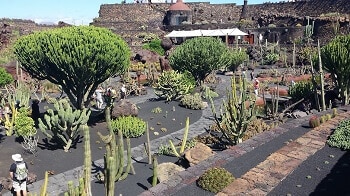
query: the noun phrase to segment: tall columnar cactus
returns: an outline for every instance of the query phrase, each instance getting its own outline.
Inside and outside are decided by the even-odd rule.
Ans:
[[[62,99],[54,103],[55,112],[51,109],[47,110],[47,114],[44,115],[44,120],[39,119],[39,127],[42,132],[50,139],[55,138],[60,140],[64,145],[64,152],[68,152],[73,142],[76,138],[80,132],[80,129],[87,124],[91,111],[88,111],[86,108],[82,110],[73,110],[69,103],[67,99]],[[52,134],[48,134],[47,130],[50,130]]]
[[[91,190],[91,153],[90,140],[90,136],[89,127],[86,125],[83,126],[84,136],[84,186],[84,191],[87,196],[91,196],[92,195]]]
[[[152,156],[153,162],[153,173],[152,182],[152,186],[156,186],[158,182],[158,172],[157,168],[158,166],[158,162],[156,156],[154,156],[156,155]]]
[[[307,39],[307,43],[309,43],[314,32],[314,22],[316,21],[312,21],[312,24],[310,24],[310,19],[311,18],[307,17],[307,25],[305,27],[305,38]]]
[[[227,93],[227,100],[223,100],[222,106],[221,106],[219,115],[217,112],[211,98],[211,105],[215,123],[223,135],[231,145],[234,145],[241,142],[244,134],[250,121],[253,120],[256,115],[255,108],[255,104],[256,96],[247,93],[246,79],[240,78],[238,87],[237,88],[235,76],[231,78],[231,89]]]
[[[180,157],[184,152],[187,141],[188,134],[189,130],[189,118],[188,116],[186,120],[186,124],[185,126],[183,138],[181,144],[182,142],[181,147],[179,152],[178,152],[175,146],[171,140],[169,140],[170,146],[172,150],[174,155],[178,157]]]
[[[127,145],[127,165],[124,172],[125,161],[124,158],[124,148],[123,135],[121,130],[119,129],[117,134],[118,138],[118,142],[111,126],[110,111],[110,105],[107,105],[105,112],[107,125],[109,131],[109,135],[103,136],[99,131],[98,134],[106,146],[106,152],[104,156],[104,182],[105,186],[106,196],[114,196],[114,189],[116,181],[125,179],[131,170],[135,174],[132,164],[131,157],[130,137],[126,139]]]
[[[319,69],[321,85],[321,105],[322,111],[326,110],[325,96],[324,81],[324,74],[322,66],[322,61],[321,54],[320,43],[318,39],[318,51],[319,65]]]

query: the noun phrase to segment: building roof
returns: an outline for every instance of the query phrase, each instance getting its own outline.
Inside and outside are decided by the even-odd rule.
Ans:
[[[186,11],[191,11],[191,9],[182,1],[184,0],[177,0],[177,2],[169,7],[169,10],[172,11],[180,10],[183,11],[181,10]]]

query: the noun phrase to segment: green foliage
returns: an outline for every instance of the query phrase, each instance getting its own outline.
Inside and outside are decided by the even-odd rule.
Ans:
[[[6,68],[0,67],[0,87],[2,87],[8,84],[11,84],[14,80],[11,74],[8,73],[5,69]]]
[[[288,92],[289,96],[291,97],[293,101],[298,101],[303,98],[305,99],[309,99],[312,97],[313,93],[313,84],[309,81],[298,81],[300,82],[296,82],[294,86],[290,86]]]
[[[170,146],[169,145],[165,145],[161,144],[158,148],[158,150],[157,154],[162,155],[173,155],[172,152],[172,150]]]
[[[349,104],[350,76],[350,68],[349,64],[350,60],[350,34],[342,36],[338,36],[321,49],[321,57],[324,69],[331,74],[337,88],[340,89],[340,92],[342,99],[343,104]]]
[[[316,65],[317,63],[314,62],[317,58],[317,48],[315,47],[309,46],[305,46],[300,49],[297,56],[296,56],[303,65],[309,65],[311,64],[311,60]],[[311,56],[311,59],[310,58]]]
[[[32,77],[42,80],[46,79],[53,83],[61,86],[75,108],[80,109],[84,108],[89,103],[89,99],[97,88],[100,83],[115,75],[124,73],[130,65],[130,50],[126,42],[119,36],[107,29],[93,26],[75,26],[69,27],[57,28],[38,32],[19,38],[15,44],[14,48],[14,52],[22,66]]]
[[[209,86],[205,85],[202,85],[201,88],[201,93],[203,98],[209,100],[211,98],[215,98],[219,96],[218,93],[214,92],[216,91],[211,90]]]
[[[242,139],[244,141],[258,134],[263,132],[268,131],[270,130],[270,126],[267,124],[261,119],[254,119],[249,123],[246,131]]]
[[[267,53],[264,58],[264,60],[265,64],[270,65],[274,64],[275,63],[279,60],[279,54],[273,53]]]
[[[333,133],[329,138],[327,141],[327,142],[330,146],[339,148],[345,150],[349,150],[350,148],[350,120],[348,119],[340,122]]]
[[[131,116],[121,116],[116,119],[111,121],[111,125],[114,132],[116,132],[120,129],[124,137],[129,138],[134,138],[139,137],[145,133],[146,129],[146,122],[141,119],[137,117]]]
[[[90,115],[92,111],[88,111],[86,108],[82,110],[74,110],[67,99],[62,99],[54,102],[54,107],[55,111],[52,109],[48,109],[45,115],[43,120],[39,118],[39,128],[48,138],[53,139],[60,141],[59,144],[64,144],[63,148],[67,153],[73,142],[76,141],[82,127],[86,125]],[[51,134],[46,131],[50,130]]]
[[[201,95],[199,93],[195,93],[194,95],[190,94],[184,95],[180,101],[179,105],[189,109],[198,110],[204,109],[204,106]]]
[[[203,174],[199,177],[198,181],[198,185],[205,190],[215,193],[217,193],[221,191],[227,186],[235,180],[234,176],[229,172],[226,169],[222,168],[215,167],[209,169]]]
[[[159,39],[155,39],[149,42],[150,43],[146,43],[141,47],[144,49],[145,49],[155,52],[160,55],[163,56],[165,52],[163,48],[161,46],[161,40]]]
[[[166,71],[161,74],[158,79],[158,81],[155,88],[155,93],[158,97],[163,98],[164,98],[168,101],[177,100],[181,99],[183,96],[191,92],[195,86],[188,77],[188,75],[180,73],[177,71],[172,70],[170,71]]]
[[[312,129],[313,128],[320,126],[321,122],[320,118],[316,116],[311,116],[309,120],[309,125]]]
[[[34,128],[35,123],[33,119],[29,116],[30,114],[28,108],[23,107],[19,109],[17,116],[15,120],[15,126],[14,126],[16,133],[17,136],[34,136],[36,133],[37,132],[35,126]]]
[[[158,107],[154,108],[150,111],[153,113],[157,113],[155,114],[159,113],[162,113],[162,108]]]
[[[240,78],[237,86],[235,77],[233,76],[231,80],[231,89],[227,91],[227,100],[223,100],[223,103],[220,109],[220,113],[218,114],[215,107],[212,99],[210,99],[212,108],[212,112],[214,117],[214,121],[220,131],[230,144],[233,145],[240,143],[247,129],[249,122],[256,117],[255,103],[256,99],[255,95],[247,92],[246,78]]]
[[[226,67],[226,64],[222,63],[223,56],[226,52],[227,48],[224,43],[220,40],[215,38],[209,37],[198,37],[191,39],[187,40],[173,51],[169,58],[169,62],[172,68],[181,72],[188,71],[193,75],[197,83],[200,84],[212,71],[222,67]]]
[[[237,49],[238,48],[234,48],[232,49],[228,49],[221,62],[227,66],[225,67],[231,71],[235,71],[239,65],[243,63],[247,58],[248,60],[248,55],[247,55],[245,50]]]

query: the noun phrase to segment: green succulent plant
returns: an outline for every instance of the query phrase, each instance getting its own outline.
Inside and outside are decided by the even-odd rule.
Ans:
[[[205,190],[215,193],[217,193],[221,191],[235,179],[233,175],[225,169],[223,168],[214,167],[207,170],[198,180],[198,185]]]
[[[121,129],[123,136],[127,138],[132,138],[139,137],[145,133],[146,129],[146,122],[141,119],[141,118],[130,116],[122,116],[124,117],[120,117],[114,120],[112,120],[111,125],[114,132],[116,132],[120,129]]]

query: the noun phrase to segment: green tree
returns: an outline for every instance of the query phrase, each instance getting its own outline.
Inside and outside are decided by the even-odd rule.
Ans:
[[[208,37],[198,37],[186,41],[182,44],[176,48],[169,58],[169,62],[172,68],[180,72],[189,71],[193,75],[196,80],[197,84],[201,84],[204,79],[213,71],[221,67],[226,67],[226,64],[223,64],[222,60],[222,56],[226,54],[227,48],[225,44],[220,40],[216,38]]]
[[[321,59],[324,66],[325,70],[329,72],[333,78],[335,82],[336,87],[340,90],[340,94],[342,98],[342,104],[349,104],[349,97],[350,79],[349,81],[350,75],[350,34],[345,36],[339,36],[333,39],[332,41],[322,48],[321,53]]]
[[[2,87],[13,82],[13,78],[12,75],[7,72],[4,68],[0,67],[0,87]]]
[[[80,26],[78,27],[66,27],[37,32],[20,38],[16,42],[14,47],[16,55],[24,70],[28,72],[33,77],[42,80],[47,80],[55,84],[60,85],[76,109],[83,109],[88,103],[89,97],[91,97],[99,84],[103,82],[110,77],[115,75],[124,73],[130,64],[130,50],[126,42],[119,36],[104,28],[89,26]]]

